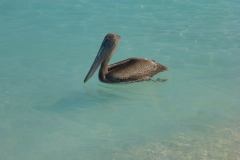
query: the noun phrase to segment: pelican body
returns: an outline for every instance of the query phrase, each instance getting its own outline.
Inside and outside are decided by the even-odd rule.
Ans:
[[[111,58],[115,52],[117,47],[120,40],[120,35],[110,33],[106,35],[104,39],[97,55],[86,77],[85,78],[84,83],[86,83],[92,76],[100,65],[101,65],[99,72],[99,79],[101,82],[108,83],[129,83],[149,80],[153,76],[158,73],[161,72],[168,70],[168,68],[152,60],[151,60],[144,58],[129,58],[125,60],[112,64],[108,66],[108,64]]]

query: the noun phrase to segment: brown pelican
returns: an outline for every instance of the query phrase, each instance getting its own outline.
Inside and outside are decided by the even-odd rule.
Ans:
[[[116,34],[108,33],[105,37],[100,48],[98,53],[87,75],[84,80],[85,84],[92,76],[100,65],[101,65],[99,72],[99,79],[101,82],[108,83],[129,83],[143,81],[151,79],[151,77],[160,72],[162,72],[168,70],[168,68],[160,64],[155,62],[155,61],[144,58],[130,58],[113,64],[109,66],[108,67],[108,63],[115,52],[117,47],[120,40],[120,36]]]

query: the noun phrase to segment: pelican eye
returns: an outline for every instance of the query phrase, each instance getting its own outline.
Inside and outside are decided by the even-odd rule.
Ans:
[[[106,38],[104,42],[106,46],[112,46],[114,42],[108,38]]]
[[[105,43],[109,43],[110,40],[107,38],[105,39]]]

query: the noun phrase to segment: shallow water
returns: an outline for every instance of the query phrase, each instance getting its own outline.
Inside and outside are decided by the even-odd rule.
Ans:
[[[33,1],[27,1],[1,0],[0,5],[0,142],[0,158],[5,160],[20,159],[135,159],[239,159],[240,155],[240,71],[240,39],[239,2],[235,0],[195,1],[181,0],[163,1],[128,1],[114,2],[106,0],[97,2],[89,0]],[[167,79],[165,83],[144,82],[122,85],[110,85],[99,82],[97,74],[92,77],[85,85],[83,81],[92,63],[104,37],[109,32],[117,33],[122,37],[117,51],[110,62],[113,63],[131,57],[145,57],[156,61],[172,69],[159,74],[153,77]]]

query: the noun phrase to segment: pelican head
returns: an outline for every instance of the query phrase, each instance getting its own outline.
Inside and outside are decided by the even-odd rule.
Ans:
[[[87,75],[84,80],[84,83],[86,83],[93,75],[100,65],[101,64],[106,60],[108,62],[114,53],[117,47],[120,40],[120,36],[116,34],[114,34],[110,33],[106,35],[99,50],[97,55]]]

